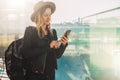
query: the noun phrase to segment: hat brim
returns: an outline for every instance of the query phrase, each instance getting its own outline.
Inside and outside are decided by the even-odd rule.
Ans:
[[[42,8],[46,6],[50,6],[48,7],[51,8],[51,13],[52,15],[55,11],[56,7],[54,3],[52,2],[43,2],[42,6],[39,7],[38,10],[34,11],[31,16],[32,23],[33,22],[35,22],[35,17],[37,14],[41,9]]]

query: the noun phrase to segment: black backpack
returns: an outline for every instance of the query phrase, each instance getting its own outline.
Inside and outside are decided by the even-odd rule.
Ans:
[[[5,51],[5,60],[6,70],[7,74],[10,79],[11,80],[24,80],[24,76],[23,61],[22,54],[20,52],[21,46],[22,48],[22,43],[23,39],[22,38],[17,40],[16,40],[11,43]]]

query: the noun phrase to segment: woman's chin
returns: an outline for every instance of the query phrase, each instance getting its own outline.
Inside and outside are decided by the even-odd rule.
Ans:
[[[49,23],[44,23],[47,25],[51,24],[48,22]]]

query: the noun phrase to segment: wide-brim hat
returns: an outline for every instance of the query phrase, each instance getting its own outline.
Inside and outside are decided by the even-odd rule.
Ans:
[[[31,16],[31,20],[34,22],[35,22],[35,18],[38,12],[39,12],[45,8],[47,5],[50,9],[51,7],[51,13],[52,15],[55,11],[56,7],[54,3],[53,2],[49,2],[39,1],[39,2],[35,4],[34,9],[34,11]]]

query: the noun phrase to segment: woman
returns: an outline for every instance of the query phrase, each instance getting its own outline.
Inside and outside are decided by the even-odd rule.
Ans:
[[[50,23],[51,19],[51,16],[54,12],[56,8],[55,4],[52,2],[46,2],[40,1],[35,5],[33,15],[32,13],[31,20],[36,23],[35,27],[30,26],[26,28],[26,30],[24,35],[23,48],[23,55],[25,68],[26,72],[26,77],[25,75],[26,80],[55,80],[55,69],[57,69],[57,58],[60,58],[65,50],[65,49],[68,44],[67,43],[68,41],[68,37],[62,36],[60,42],[61,42],[60,46],[57,39],[57,34],[55,29],[51,29]]]

